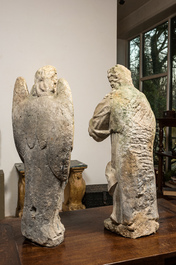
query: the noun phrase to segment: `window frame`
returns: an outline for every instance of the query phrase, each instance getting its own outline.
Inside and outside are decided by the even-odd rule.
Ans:
[[[161,21],[155,24],[151,27],[146,29],[140,33],[139,33],[134,36],[127,39],[127,44],[128,50],[127,57],[128,67],[130,70],[130,41],[138,37],[140,37],[140,49],[139,68],[139,89],[142,93],[143,91],[143,82],[147,80],[150,80],[163,77],[167,77],[167,81],[166,104],[166,110],[171,110],[172,106],[172,74],[171,70],[172,68],[171,47],[171,20],[176,17],[176,14],[172,14],[172,15]],[[143,76],[143,69],[144,39],[144,34],[149,31],[166,22],[168,22],[168,44],[167,65],[167,71],[163,73],[145,76]],[[166,151],[169,150],[169,137],[170,131],[168,127],[167,126],[166,133]],[[169,160],[170,159],[166,158],[166,166],[167,170],[169,166]],[[158,118],[160,117],[155,117]]]
[[[171,108],[172,95],[171,86],[171,40],[171,19],[175,17],[176,15],[176,14],[174,14],[170,16],[163,20],[162,20],[156,24],[155,24],[151,27],[147,29],[146,29],[140,33],[133,36],[128,39],[127,38],[128,46],[128,50],[127,57],[128,67],[129,69],[130,57],[130,41],[138,37],[140,37],[140,49],[139,68],[139,89],[142,93],[143,89],[143,81],[150,80],[163,77],[167,77],[167,93],[166,106],[166,110],[170,110]],[[156,74],[147,76],[143,76],[143,61],[144,41],[144,34],[149,31],[166,22],[168,22],[168,47],[167,66],[167,71],[163,73]]]

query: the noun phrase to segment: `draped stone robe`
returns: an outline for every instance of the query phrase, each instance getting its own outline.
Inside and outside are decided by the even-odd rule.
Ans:
[[[156,232],[159,226],[157,221],[158,217],[158,213],[156,195],[156,188],[153,161],[153,143],[155,135],[155,130],[156,124],[154,115],[148,102],[144,94],[139,91],[132,85],[130,86],[121,86],[106,96],[96,108],[93,117],[90,121],[89,126],[89,134],[98,142],[103,140],[110,135],[111,139],[111,161],[107,164],[106,171],[106,175],[108,182],[109,193],[113,195],[113,210],[110,223],[105,222],[105,227],[124,236],[134,238]]]

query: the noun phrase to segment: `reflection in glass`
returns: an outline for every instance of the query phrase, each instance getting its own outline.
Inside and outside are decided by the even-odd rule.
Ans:
[[[168,22],[165,23],[160,25],[144,34],[144,57],[143,72],[143,76],[145,76],[162,73],[167,71],[167,64],[168,44]]]
[[[156,118],[160,118],[163,117],[163,111],[167,110],[166,109],[166,105],[167,87],[167,77],[163,77],[159,78],[150,80],[147,80],[143,82],[143,92],[146,96],[149,102],[154,113]]]
[[[136,38],[131,40],[129,43],[129,68],[131,72],[133,83],[135,87],[139,89],[139,71],[140,53],[140,37],[136,37]]]

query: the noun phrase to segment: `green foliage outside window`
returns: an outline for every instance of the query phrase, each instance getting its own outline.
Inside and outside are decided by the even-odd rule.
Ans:
[[[163,118],[163,111],[168,110],[176,110],[176,17],[170,19],[171,31],[169,36],[168,21],[156,27],[151,30],[144,33],[129,41],[129,69],[131,70],[133,82],[135,87],[140,89],[146,96],[149,102],[154,113],[156,118]],[[169,140],[170,150],[176,143],[176,128],[172,128],[170,131]],[[157,150],[158,130],[155,137],[154,152]],[[170,49],[170,56],[168,59],[168,49]],[[169,73],[168,71],[168,64],[171,66]],[[142,46],[142,52],[139,51]],[[170,43],[170,47],[168,47],[168,43]],[[168,83],[169,79],[172,82]],[[142,56],[140,59],[140,53]]]
[[[167,64],[168,44],[168,22],[165,23],[149,31],[144,34],[144,43],[143,70],[143,76],[148,76],[150,75],[163,73],[167,71]]]
[[[176,111],[176,17],[174,17],[171,21],[171,53],[171,78],[172,82],[171,83],[172,99],[172,109]]]
[[[136,37],[136,38],[130,41],[129,50],[130,55],[129,66],[131,73],[132,78],[134,86],[138,89],[139,89],[139,74],[140,58],[140,37]]]
[[[166,106],[167,88],[167,78],[165,77],[160,77],[162,78],[158,78],[144,81],[143,84],[143,92],[146,96],[156,117],[162,117],[163,115],[163,111],[166,110]]]

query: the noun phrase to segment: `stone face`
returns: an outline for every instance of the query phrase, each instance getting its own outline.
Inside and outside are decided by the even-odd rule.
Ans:
[[[101,141],[110,135],[111,139],[111,161],[107,164],[106,171],[109,192],[113,195],[113,211],[109,219],[105,220],[104,223],[106,228],[125,237],[135,238],[148,235],[156,232],[159,227],[158,220],[158,215],[155,178],[153,162],[153,143],[155,135],[155,130],[156,124],[154,115],[148,102],[144,94],[138,90],[133,86],[130,71],[122,65],[117,65],[108,71],[108,77],[112,90],[101,102],[96,108],[93,117],[90,121],[89,126],[89,134],[97,141]]]
[[[59,214],[62,204],[64,189],[68,179],[71,153],[73,142],[73,137],[74,117],[71,91],[66,80],[62,79],[57,80],[57,74],[56,69],[52,66],[46,66],[41,68],[36,72],[34,85],[29,94],[25,80],[21,77],[17,78],[14,89],[12,116],[14,137],[17,150],[25,166],[25,199],[21,226],[22,234],[29,239],[41,245],[51,247],[60,244],[64,239],[64,233],[65,229],[60,219]]]

